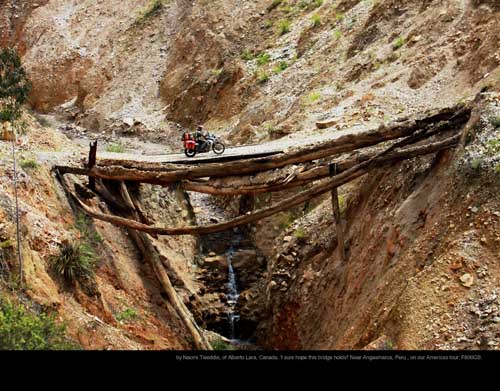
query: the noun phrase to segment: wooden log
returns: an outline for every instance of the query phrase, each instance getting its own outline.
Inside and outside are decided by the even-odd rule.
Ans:
[[[97,146],[97,140],[90,144],[89,156],[87,168],[91,169],[95,166],[96,162]],[[89,177],[89,188],[94,191],[96,190],[96,181],[94,177]]]
[[[327,119],[329,120],[320,121],[316,122],[316,127],[319,129],[325,129],[334,126],[339,121],[336,119]]]
[[[358,164],[330,179],[313,186],[309,189],[282,201],[273,206],[259,210],[251,214],[239,217],[227,222],[201,227],[189,227],[170,228],[150,226],[116,216],[104,214],[94,211],[79,199],[74,192],[69,189],[67,191],[81,207],[84,211],[92,217],[118,225],[138,230],[149,233],[161,235],[193,235],[213,233],[227,230],[242,225],[250,223],[288,209],[301,204],[324,193],[344,184],[368,172],[369,168],[379,167],[393,163],[391,159],[385,160],[379,159],[385,154],[382,152],[367,161]],[[420,147],[420,154],[431,153],[428,151],[433,151],[432,147],[439,143],[428,146]],[[459,138],[459,134],[446,141],[457,143]]]
[[[342,222],[340,206],[339,204],[338,187],[334,187],[331,192],[332,202],[332,207],[336,225],[337,243],[337,247],[339,251],[339,255],[340,259],[344,262],[346,258],[345,247],[345,242],[343,226]],[[330,176],[334,176],[337,175],[337,169],[335,164],[331,164],[329,167]]]
[[[444,109],[429,117],[397,123],[387,127],[383,126],[376,130],[357,134],[347,135],[325,143],[307,147],[270,157],[237,161],[230,164],[214,163],[197,166],[159,165],[157,170],[146,170],[134,168],[126,168],[134,165],[140,167],[140,163],[128,162],[121,162],[122,166],[102,166],[102,162],[97,166],[90,169],[61,166],[55,167],[62,173],[69,173],[92,176],[109,179],[134,181],[161,185],[177,181],[207,177],[224,177],[238,175],[249,175],[286,166],[290,164],[298,164],[327,157],[336,154],[354,150],[360,148],[374,145],[387,141],[411,135],[419,129],[423,129],[428,125],[442,121],[450,128],[457,126],[467,120],[470,110],[462,107],[458,110]]]
[[[148,236],[142,232],[138,232],[132,229],[128,229],[129,234],[141,251],[145,260],[152,266],[159,281],[167,295],[170,302],[174,308],[192,337],[197,350],[212,350],[212,348],[197,325],[192,315],[177,294],[165,269],[159,253]],[[131,209],[130,214],[136,219],[140,219],[139,214],[135,209],[133,200],[129,193],[125,183],[121,181],[120,186],[120,193],[124,201]]]
[[[256,194],[281,191],[305,185],[311,182],[325,178],[329,176],[329,170],[328,165],[322,165],[297,174],[292,181],[285,183],[278,183],[269,185],[265,183],[246,185],[241,181],[241,177],[217,179],[200,182],[192,181],[184,181],[180,182],[180,186],[185,190],[215,195],[233,195]],[[458,142],[459,134],[441,141],[420,146],[410,147],[381,156],[374,161],[374,165],[384,165],[454,147]],[[348,158],[341,161],[336,161],[338,173],[345,171],[364,161],[372,159],[376,154],[376,152],[371,152]],[[234,182],[230,181],[234,178]]]

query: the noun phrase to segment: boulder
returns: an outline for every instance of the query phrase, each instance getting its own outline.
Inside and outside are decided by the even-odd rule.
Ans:
[[[258,268],[259,264],[257,260],[258,258],[257,252],[255,250],[245,249],[241,249],[236,252],[233,256],[232,260],[232,264],[235,269],[243,269],[245,270]]]
[[[225,271],[228,269],[228,265],[227,260],[224,256],[211,256],[204,258],[204,266],[210,269],[216,269]]]

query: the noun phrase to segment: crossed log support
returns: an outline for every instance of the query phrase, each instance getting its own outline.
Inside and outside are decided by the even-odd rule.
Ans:
[[[338,187],[367,173],[372,169],[391,165],[396,162],[449,149],[459,144],[461,127],[470,119],[471,110],[468,106],[458,105],[422,115],[418,118],[401,120],[389,125],[382,125],[378,129],[355,135],[348,135],[317,145],[301,148],[269,157],[242,160],[229,163],[210,163],[199,166],[193,165],[158,164],[123,161],[95,161],[96,144],[91,145],[88,165],[84,167],[55,166],[55,169],[67,193],[85,213],[92,217],[126,228],[131,232],[141,231],[139,247],[149,235],[194,235],[218,232],[245,225],[299,205],[330,191],[336,225],[337,239],[340,259],[346,260],[344,233],[338,196]],[[129,207],[135,213],[124,217],[97,212],[80,199],[63,178],[67,174],[89,176],[89,187],[96,187],[95,179],[154,184],[164,186],[177,185],[186,190],[218,195],[251,195],[307,186],[308,188],[276,204],[238,217],[230,221],[204,226],[166,227],[156,226],[143,218],[138,201],[127,196],[126,187],[122,189],[122,197],[118,202]],[[157,260],[150,259],[158,277],[194,338],[198,348],[210,349],[182,303],[178,299],[166,273],[161,271]],[[383,149],[355,154],[340,160],[331,160],[333,156],[367,147],[373,147],[392,140],[392,145]],[[453,133],[445,138],[423,144],[418,143],[442,133]],[[114,202],[113,195],[99,192],[108,202]]]
[[[332,206],[334,214],[336,225],[337,243],[337,247],[339,252],[339,257],[344,263],[346,259],[345,246],[344,231],[342,222],[340,206],[339,204],[338,187],[334,187],[331,192],[332,202]],[[334,163],[329,165],[329,170],[330,176],[334,177],[337,172],[337,165]]]

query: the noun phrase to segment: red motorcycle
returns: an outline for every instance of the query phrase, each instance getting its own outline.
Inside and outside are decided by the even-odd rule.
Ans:
[[[225,146],[223,142],[216,136],[212,134],[209,134],[205,142],[197,142],[189,132],[185,132],[183,135],[182,140],[184,144],[184,152],[187,157],[194,157],[197,153],[201,153],[208,152],[211,150],[213,150],[215,154],[222,154],[225,150]]]

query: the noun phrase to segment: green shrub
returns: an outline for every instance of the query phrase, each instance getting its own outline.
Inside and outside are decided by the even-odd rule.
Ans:
[[[134,308],[127,308],[127,309],[115,315],[115,317],[118,321],[123,322],[127,322],[135,320],[139,318],[139,316],[137,312]]]
[[[247,49],[246,51],[245,49],[241,55],[241,58],[246,61],[250,61],[254,59],[255,57],[254,53]]]
[[[151,0],[149,4],[143,9],[141,10],[137,19],[136,18],[136,23],[141,23],[145,21],[151,17],[159,13],[161,9],[162,9],[166,2],[166,0]]]
[[[470,164],[471,168],[475,171],[477,171],[481,169],[483,163],[483,159],[479,158],[475,158],[477,159],[473,159]]]
[[[398,37],[394,42],[392,46],[393,48],[393,50],[397,50],[402,47],[405,43],[405,41],[403,37]]]
[[[321,6],[321,4],[322,6],[324,1],[322,0],[313,0],[311,4],[312,6],[312,8],[317,8]]]
[[[122,144],[118,143],[114,144],[109,144],[106,148],[106,152],[121,153],[125,152],[124,151],[124,148]]]
[[[66,282],[71,283],[78,282],[83,283],[87,280],[93,278],[94,274],[94,268],[96,261],[96,255],[90,246],[86,243],[79,241],[74,242],[66,242],[60,245],[60,250],[58,255],[51,257],[50,261],[51,265],[51,268],[55,274],[63,277]]]
[[[95,229],[92,224],[92,220],[83,212],[79,212],[76,217],[75,225],[82,235],[84,239],[92,245],[96,245],[103,242],[103,238]]]
[[[306,235],[305,231],[300,228],[298,228],[293,232],[293,236],[300,242],[301,242],[305,241],[306,237]]]
[[[259,84],[263,84],[267,82],[269,79],[269,75],[267,72],[263,71],[259,71],[258,73],[257,71],[257,80]]]
[[[269,123],[264,126],[265,131],[271,136],[279,132],[279,131],[276,127]]]
[[[0,249],[4,249],[13,247],[13,244],[11,240],[9,239],[6,240],[1,242],[0,243]]]
[[[321,94],[319,92],[315,91],[313,92],[312,92],[306,97],[306,101],[311,104],[317,101],[321,98]]]
[[[21,59],[15,49],[11,48],[3,48],[0,52],[0,122],[10,122],[16,120],[21,116],[22,110],[22,105],[27,101],[29,92],[31,91],[31,84],[21,63]]]
[[[80,348],[76,344],[70,341],[65,335],[66,326],[57,324],[55,320],[55,315],[48,315],[44,313],[39,314],[35,314],[25,309],[23,305],[14,303],[7,299],[0,296],[0,350],[72,350]]]
[[[487,143],[487,147],[486,151],[487,155],[492,156],[496,156],[494,155],[500,154],[500,139],[496,140],[489,140]]]
[[[343,33],[339,30],[335,30],[334,34],[337,39],[341,38],[342,34]]]
[[[490,124],[495,127],[495,128],[500,127],[500,116],[495,116],[497,117],[491,117],[489,120]]]
[[[37,169],[39,166],[36,160],[34,159],[24,159],[20,161],[20,165],[24,170],[31,169]]]
[[[267,53],[261,53],[257,58],[257,64],[260,66],[267,64],[270,60],[270,55]]]
[[[286,61],[281,61],[278,65],[273,68],[274,73],[278,74],[287,69],[289,65],[288,64]]]
[[[278,31],[279,35],[284,35],[290,32],[290,22],[287,20],[281,20],[278,24]]]
[[[313,28],[314,27],[317,27],[321,25],[321,19],[320,15],[316,14],[314,15],[313,15],[311,19]]]
[[[345,17],[342,13],[339,13],[335,15],[335,19],[338,21],[342,21]]]
[[[280,224],[281,228],[284,230],[288,229],[294,222],[297,217],[295,213],[291,211],[288,211],[282,218]]]
[[[226,342],[219,338],[211,342],[211,345],[214,350],[236,350],[236,347],[231,344]]]

